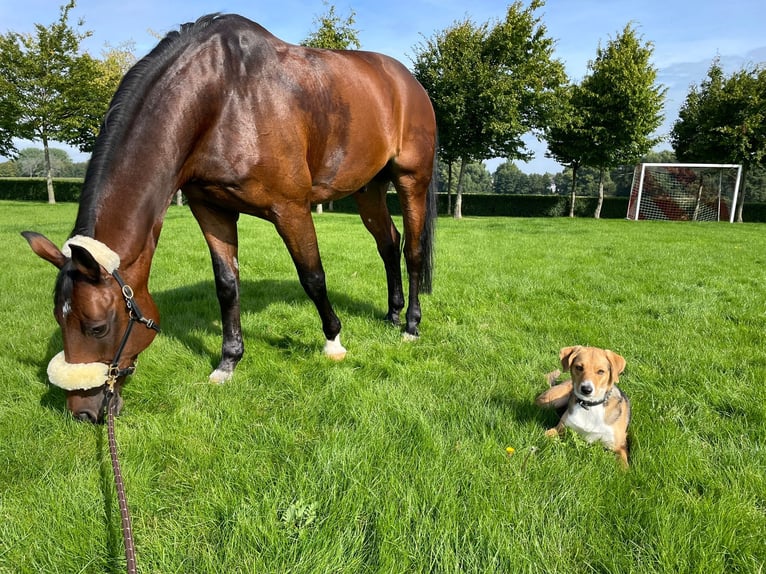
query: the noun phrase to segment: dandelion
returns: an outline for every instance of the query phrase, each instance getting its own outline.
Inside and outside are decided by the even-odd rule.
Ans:
[[[505,449],[508,456],[512,456],[515,452],[515,450],[513,447],[509,446]]]

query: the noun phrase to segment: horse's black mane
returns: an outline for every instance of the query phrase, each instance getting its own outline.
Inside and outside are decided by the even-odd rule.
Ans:
[[[120,141],[127,128],[128,120],[135,115],[143,95],[154,82],[158,74],[162,72],[190,42],[213,23],[225,17],[218,12],[201,17],[197,21],[183,24],[179,30],[168,33],[151,52],[136,63],[124,76],[111,102],[102,124],[87,171],[81,195],[79,213],[72,235],[81,234],[89,236],[93,235],[92,223],[94,219],[93,212],[98,201],[99,194],[103,188],[101,184],[108,164],[112,159],[116,143]]]

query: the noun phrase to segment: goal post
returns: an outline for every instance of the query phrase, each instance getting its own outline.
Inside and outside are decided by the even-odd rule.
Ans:
[[[694,221],[725,221],[734,222],[736,204],[741,182],[742,166],[738,164],[642,163],[635,168],[626,218],[631,220],[648,219]]]

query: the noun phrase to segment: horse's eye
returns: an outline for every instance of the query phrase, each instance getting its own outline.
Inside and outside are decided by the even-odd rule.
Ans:
[[[108,324],[98,324],[100,325],[86,326],[84,329],[85,334],[97,338],[102,338],[107,334],[108,330]]]

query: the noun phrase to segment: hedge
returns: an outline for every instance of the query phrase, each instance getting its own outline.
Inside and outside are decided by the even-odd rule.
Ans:
[[[5,200],[28,201],[42,201],[47,202],[48,198],[46,178],[0,178],[0,199]],[[54,178],[54,192],[58,202],[78,202],[83,182],[82,178]]]
[[[464,194],[461,214],[466,217],[487,216],[531,217],[548,217],[567,216],[569,212],[569,196],[553,195],[509,195],[487,194]],[[0,200],[47,201],[47,190],[45,178],[0,178]],[[82,183],[82,179],[71,179],[54,179],[54,187],[57,202],[78,202]],[[607,219],[624,219],[627,212],[628,197],[605,197],[600,217]],[[743,217],[746,222],[766,222],[766,204],[745,202]],[[578,197],[575,206],[575,215],[579,217],[593,217],[598,197]],[[333,210],[342,213],[357,213],[356,203],[350,196],[333,203]],[[389,211],[396,216],[402,213],[395,193],[388,193],[387,200]],[[438,210],[441,215],[447,213],[447,194],[438,194]]]
[[[464,194],[462,205],[462,215],[467,217],[480,216],[543,217],[567,216],[569,212],[569,197],[553,195],[509,195],[487,194]],[[624,218],[627,212],[627,197],[605,197],[601,213],[602,218]],[[578,197],[575,204],[575,214],[580,217],[593,217],[598,197]],[[333,203],[333,211],[352,213],[357,213],[355,201],[350,196]],[[396,216],[402,213],[395,193],[388,193],[387,200],[389,211]],[[447,213],[447,194],[438,194],[438,210],[440,214]]]

